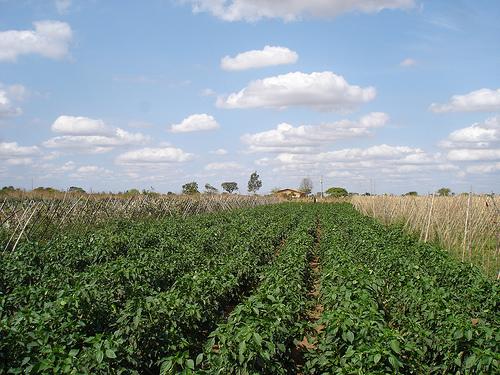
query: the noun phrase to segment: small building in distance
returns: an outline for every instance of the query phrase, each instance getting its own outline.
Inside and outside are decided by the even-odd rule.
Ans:
[[[288,189],[282,189],[274,192],[274,194],[282,198],[289,199],[302,198],[307,196],[304,192],[298,190],[292,189],[286,188]]]

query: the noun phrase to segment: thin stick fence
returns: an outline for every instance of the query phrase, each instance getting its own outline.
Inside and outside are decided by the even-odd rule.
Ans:
[[[422,241],[432,241],[438,243],[463,261],[476,264],[483,268],[486,272],[500,279],[500,198],[492,195],[480,195],[467,194],[451,197],[427,196],[423,197],[407,196],[402,197],[388,196],[356,196],[351,199],[352,204],[363,213],[374,217],[386,224],[400,223],[410,232],[418,234]]]
[[[164,195],[138,195],[127,197],[116,195],[103,196],[99,195],[76,195],[69,194],[53,197],[24,196],[20,197],[5,197],[0,202],[0,227],[4,237],[3,250],[15,247],[20,240],[45,240],[49,239],[59,232],[80,226],[94,226],[112,219],[159,219],[175,215],[184,217],[190,215],[208,212],[221,211],[277,203],[281,200],[274,197],[227,195],[176,196]]]

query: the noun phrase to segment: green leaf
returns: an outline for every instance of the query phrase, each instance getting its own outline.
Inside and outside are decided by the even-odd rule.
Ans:
[[[192,359],[188,359],[186,362],[187,367],[190,369],[194,370],[195,366],[195,364],[193,360]]]
[[[391,348],[394,352],[399,354],[400,352],[400,346],[398,341],[394,339],[395,340],[391,340],[390,345]]]
[[[345,336],[346,336],[346,338],[351,344],[354,340],[354,333],[352,331],[348,331]]]
[[[476,361],[476,356],[475,354],[471,354],[473,355],[469,356],[465,362],[465,367],[468,369],[474,366],[474,365]]]
[[[454,333],[454,339],[459,339],[463,337],[463,331],[461,329],[457,329]]]
[[[253,335],[255,343],[259,346],[261,346],[262,342],[262,337],[256,332],[254,332]]]
[[[115,352],[111,349],[106,349],[106,352],[105,353],[107,358],[116,358],[116,356]]]
[[[243,354],[246,350],[246,343],[247,342],[243,341],[239,343],[239,348],[238,346],[239,354]]]
[[[380,355],[379,353],[375,355],[374,358],[374,363],[376,364],[380,361],[382,356],[381,357],[381,353]]]
[[[394,356],[390,355],[389,357],[389,361],[392,367],[397,370],[399,366],[398,363],[397,359]]]
[[[98,363],[101,363],[103,361],[104,355],[103,351],[99,350],[96,353],[96,359]]]
[[[468,330],[466,333],[466,336],[467,340],[471,340],[473,336],[473,334],[472,330]]]
[[[200,365],[200,364],[203,360],[203,353],[200,353],[196,358],[196,364],[197,366]]]

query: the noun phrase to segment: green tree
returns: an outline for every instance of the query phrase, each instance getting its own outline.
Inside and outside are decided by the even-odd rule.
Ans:
[[[7,194],[17,192],[21,192],[22,190],[18,188],[16,188],[12,186],[5,186],[0,189],[0,194]]]
[[[183,185],[182,186],[182,193],[184,194],[191,195],[199,193],[198,186],[197,182],[193,182],[195,181],[187,183]]]
[[[218,189],[211,185],[212,184],[206,183],[205,186],[205,193],[210,194],[214,194],[218,193]]]
[[[51,187],[38,187],[34,189],[33,192],[46,193],[50,194],[54,193],[58,193],[60,191],[56,189]]]
[[[331,187],[325,191],[326,194],[331,197],[344,197],[349,195],[348,191],[344,188],[340,187]]]
[[[418,193],[415,191],[412,191],[408,192],[402,195],[405,196],[418,196]]]
[[[248,192],[254,193],[261,188],[262,184],[262,182],[259,178],[259,176],[255,170],[250,176],[248,183]]]
[[[132,189],[126,190],[124,194],[129,195],[139,195],[141,194],[139,190],[134,188]]]
[[[83,188],[74,186],[71,186],[68,190],[68,192],[72,193],[76,193],[85,194],[86,192]]]
[[[225,191],[230,194],[237,190],[238,190],[238,186],[236,182],[223,182],[221,185],[224,191]]]
[[[451,189],[444,187],[443,187],[438,190],[437,189],[437,194],[440,196],[450,196],[451,194]]]
[[[303,178],[298,189],[308,195],[312,192],[313,187],[313,183],[311,179],[309,178]]]

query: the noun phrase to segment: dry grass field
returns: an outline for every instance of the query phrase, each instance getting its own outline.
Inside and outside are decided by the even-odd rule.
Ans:
[[[362,213],[375,217],[387,224],[402,224],[408,230],[419,235],[421,240],[436,242],[456,255],[459,259],[479,265],[489,274],[498,278],[500,277],[499,245],[500,237],[500,198],[487,195],[460,195],[451,197],[429,196],[416,197],[412,196],[397,197],[393,196],[356,196],[351,199],[352,204]]]

